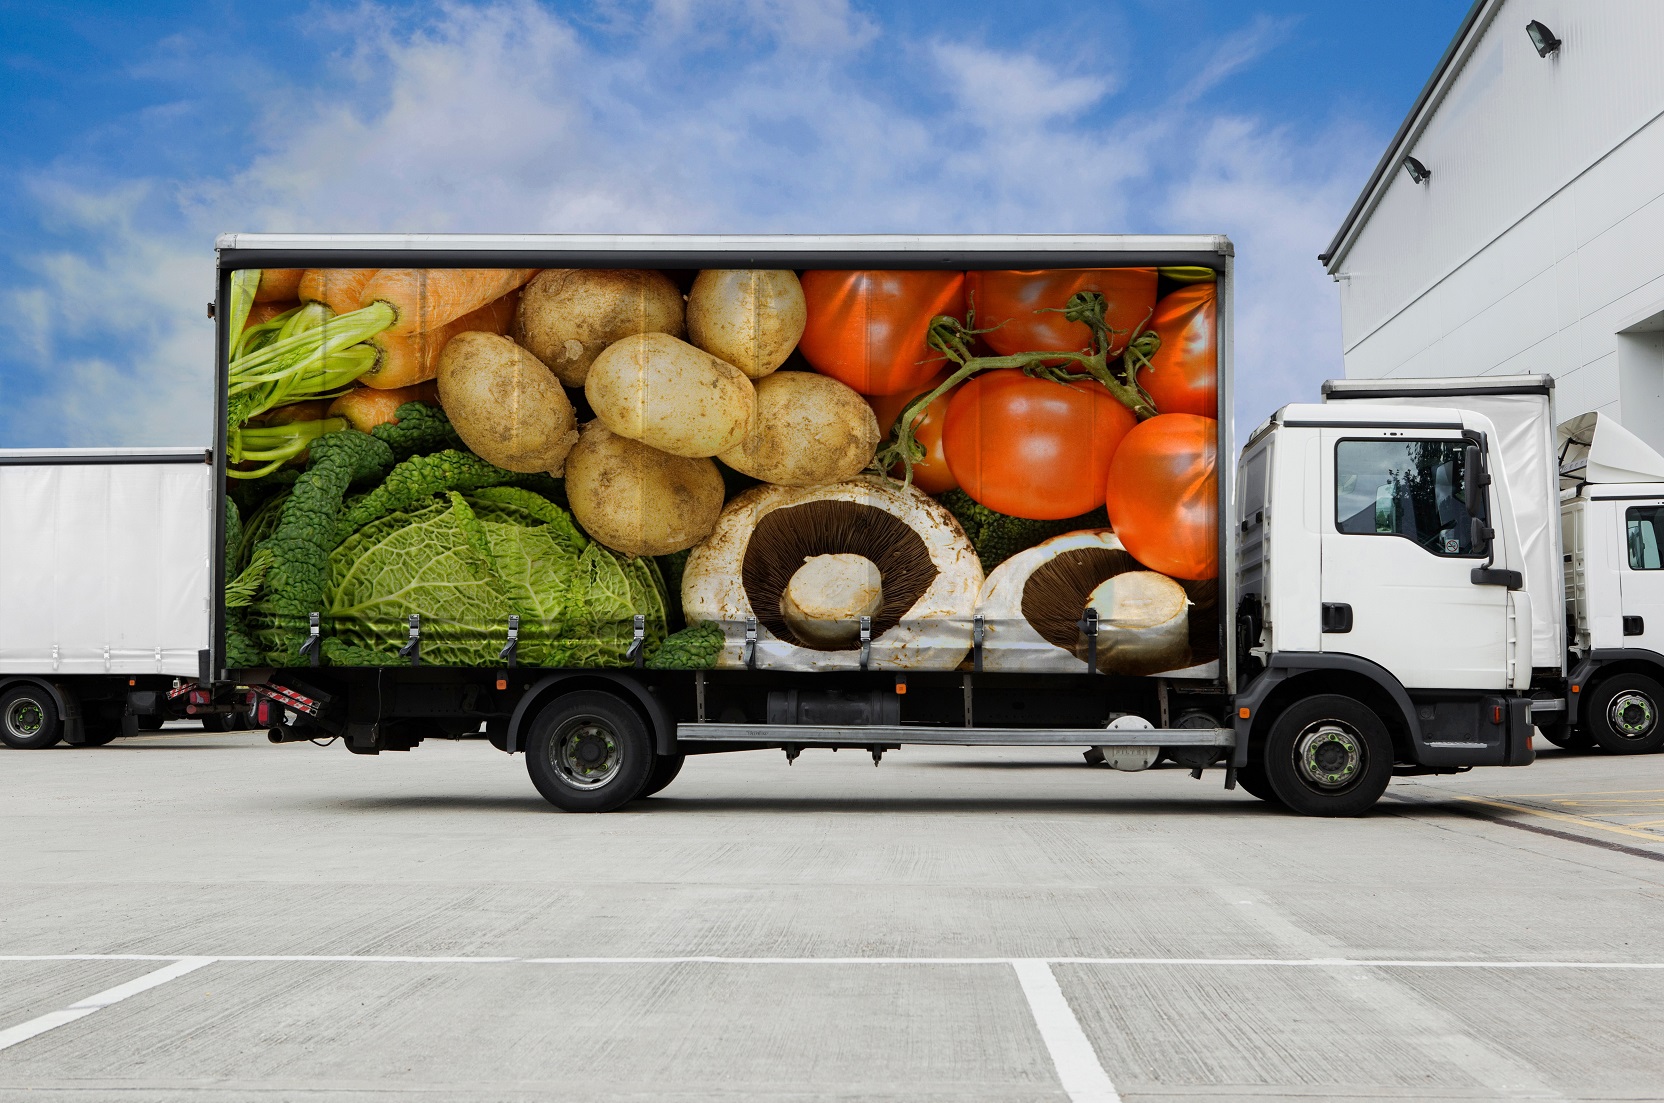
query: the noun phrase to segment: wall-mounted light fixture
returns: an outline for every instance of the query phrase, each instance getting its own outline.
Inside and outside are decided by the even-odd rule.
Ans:
[[[1560,48],[1562,41],[1546,25],[1539,21],[1533,20],[1527,24],[1526,29],[1533,45],[1540,57],[1546,57]]]
[[[1403,158],[1402,166],[1414,183],[1419,184],[1424,183],[1430,179],[1430,170],[1414,156],[1407,155]]]

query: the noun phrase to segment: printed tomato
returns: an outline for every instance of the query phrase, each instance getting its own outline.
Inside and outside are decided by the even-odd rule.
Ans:
[[[962,489],[981,504],[1002,514],[1049,521],[1074,517],[1102,505],[1111,458],[1136,421],[1131,411],[1094,380],[1063,384],[1030,377],[1017,370],[995,370],[972,378],[953,392],[942,436],[948,466]]]
[[[1217,415],[1216,283],[1195,283],[1172,292],[1158,302],[1149,328],[1158,334],[1162,342],[1149,367],[1140,373],[1137,379],[1151,397],[1159,413],[1191,413],[1211,418]]]
[[[886,395],[916,390],[942,367],[943,357],[925,343],[930,320],[940,313],[964,317],[964,273],[955,271],[851,271],[813,270],[802,273],[801,282],[807,306],[807,323],[797,348],[815,369],[866,395]]]
[[[1126,434],[1110,463],[1105,502],[1112,526],[1129,553],[1150,569],[1179,579],[1200,580],[1218,577],[1218,531],[1217,421],[1190,413],[1168,413],[1146,420]]]
[[[1124,268],[1120,269],[1066,269],[1031,271],[974,271],[967,273],[966,295],[975,313],[974,326],[979,329],[998,326],[982,338],[1000,355],[1046,350],[1077,351],[1089,349],[1093,337],[1084,324],[1068,322],[1059,311],[1073,294],[1089,289],[1105,294],[1107,325],[1123,332],[1114,336],[1113,348],[1122,349],[1135,328],[1146,321],[1155,305],[1158,276],[1155,268]]]
[[[912,468],[913,483],[926,493],[937,494],[957,487],[958,483],[947,464],[942,439],[947,410],[954,393],[950,392],[933,401],[915,428],[915,439],[924,449],[924,458],[915,462]],[[868,401],[877,418],[881,433],[887,438],[904,407],[915,397],[933,389],[948,378],[949,372],[943,371],[922,385],[894,395],[870,396]],[[899,478],[902,472],[899,465],[893,472]]]

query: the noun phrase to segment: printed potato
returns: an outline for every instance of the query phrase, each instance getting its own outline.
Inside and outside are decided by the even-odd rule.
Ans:
[[[738,368],[665,333],[647,333],[623,338],[608,347],[593,363],[583,390],[594,412],[610,431],[677,456],[712,457],[737,445],[749,432],[755,410],[755,391],[749,379]]]
[[[709,459],[672,455],[609,431],[600,421],[587,423],[566,460],[565,485],[571,510],[578,523],[592,538],[610,549],[632,555],[661,555],[693,547],[712,532],[723,507],[724,483],[715,463]]]
[[[494,465],[518,472],[559,472],[576,438],[574,408],[553,373],[539,360],[507,338],[484,332],[465,332],[449,340],[441,354],[438,378],[439,401],[458,433],[471,450]]]
[[[738,445],[717,457],[731,468],[774,485],[811,486],[844,481],[860,473],[872,460],[881,436],[874,411],[857,392],[836,380],[811,372],[790,371],[774,373],[756,383],[756,416],[751,430]]]
[[[750,378],[757,381],[775,371],[793,351],[803,333],[807,318],[806,302],[799,279],[792,270],[702,270],[695,280],[687,301],[687,323],[689,339],[696,346],[741,369]]]
[[[654,331],[681,337],[685,332],[683,295],[664,273],[650,270],[582,269],[547,269],[535,276],[522,291],[513,335],[520,344],[549,367],[566,386],[583,387],[592,364],[606,347],[624,337]]]

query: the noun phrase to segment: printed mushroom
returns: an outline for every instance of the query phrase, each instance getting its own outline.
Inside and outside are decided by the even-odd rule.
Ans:
[[[688,623],[716,622],[726,635],[718,667],[742,667],[746,622],[754,617],[757,624],[756,666],[776,670],[852,670],[860,667],[859,617],[871,617],[870,669],[952,669],[965,659],[971,645],[971,614],[984,577],[976,553],[950,513],[922,492],[875,475],[819,487],[757,486],[729,501],[709,538],[693,549],[683,574],[682,599]]]
[[[1142,675],[1184,668],[1190,661],[1189,632],[1190,597],[1182,583],[1147,569],[1128,553],[1111,529],[1096,529],[1063,534],[1010,557],[985,579],[976,610],[985,617],[984,669],[1002,671],[1080,671],[1089,651],[1081,625],[1087,608],[1097,610],[1097,666],[1105,674]]]

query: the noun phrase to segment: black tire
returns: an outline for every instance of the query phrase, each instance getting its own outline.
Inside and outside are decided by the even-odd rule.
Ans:
[[[548,802],[567,812],[608,812],[640,797],[652,776],[657,756],[646,723],[629,705],[612,695],[601,691],[583,690],[563,695],[544,707],[532,723],[526,749],[527,770],[535,787]]]
[[[646,785],[638,796],[643,798],[651,796],[663,790],[678,776],[685,762],[685,754],[678,753],[670,755],[656,755],[653,767]]]
[[[1538,728],[1539,733],[1552,744],[1566,750],[1576,752],[1584,752],[1596,749],[1595,741],[1580,727],[1571,727],[1560,725],[1548,729]]]
[[[137,716],[137,727],[142,731],[160,731],[166,722],[164,717],[158,714]]]
[[[1274,805],[1281,806],[1281,802],[1265,777],[1261,761],[1251,759],[1249,763],[1236,770],[1235,777],[1238,787],[1252,796]]]
[[[62,723],[57,707],[51,695],[39,687],[25,685],[14,688],[0,697],[0,742],[13,749],[42,749],[56,744],[62,737]]]
[[[1289,810],[1302,815],[1333,817],[1362,815],[1375,805],[1391,781],[1394,752],[1386,727],[1372,710],[1353,698],[1337,695],[1320,695],[1294,703],[1273,721],[1263,749],[1263,770],[1273,792]]]
[[[115,722],[101,721],[86,721],[85,739],[84,746],[98,747],[108,745],[121,735],[121,724],[119,720]]]
[[[1640,674],[1621,673],[1605,679],[1596,686],[1587,704],[1586,721],[1583,726],[1595,743],[1609,752],[1626,755],[1652,753],[1664,745],[1664,689],[1653,679]]]
[[[233,730],[231,717],[226,714],[209,713],[201,716],[201,723],[204,731],[222,733]]]

